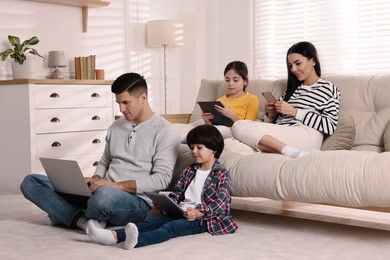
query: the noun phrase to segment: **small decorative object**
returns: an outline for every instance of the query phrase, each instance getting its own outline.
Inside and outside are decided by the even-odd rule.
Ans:
[[[63,79],[64,77],[63,75],[58,68],[61,67],[66,67],[66,63],[65,56],[63,51],[50,51],[48,55],[48,67],[53,68],[55,68],[51,75],[51,79]]]
[[[27,55],[30,54],[38,56],[44,58],[35,50],[29,46],[38,44],[39,39],[35,36],[21,43],[19,37],[8,35],[8,39],[13,48],[9,48],[1,52],[0,53],[1,59],[4,61],[9,57],[13,59],[12,65],[13,77],[14,79],[25,78],[35,78],[35,60],[31,59],[27,59]]]
[[[105,73],[104,69],[96,69],[95,72],[96,76],[96,80],[104,80],[105,78]]]

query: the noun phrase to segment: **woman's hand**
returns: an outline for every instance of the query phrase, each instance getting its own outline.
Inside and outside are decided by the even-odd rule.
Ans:
[[[204,213],[201,212],[193,208],[189,207],[190,208],[187,208],[184,214],[184,216],[187,220],[188,221],[193,221],[198,218],[204,216]]]
[[[210,120],[214,119],[214,117],[212,113],[207,112],[205,113],[202,114],[203,121],[204,119],[205,124],[212,125],[211,121]]]
[[[267,110],[266,114],[269,119],[273,119],[277,113],[276,106],[275,108],[274,102],[267,102],[267,107],[266,112]]]
[[[234,112],[222,103],[224,105],[222,106],[215,105],[215,108],[217,111],[218,112],[225,116],[229,118],[234,122],[241,119],[234,113]]]
[[[297,113],[298,109],[294,107],[287,102],[283,101],[276,101],[274,104],[275,108],[277,112],[282,114],[285,115],[289,115],[295,117]]]

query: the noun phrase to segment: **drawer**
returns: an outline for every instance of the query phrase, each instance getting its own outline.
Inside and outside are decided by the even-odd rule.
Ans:
[[[34,93],[34,103],[36,109],[51,108],[66,108],[89,107],[112,107],[113,103],[113,95],[111,91],[109,86],[105,85],[64,85],[60,86],[46,85],[35,85],[33,89]]]
[[[37,134],[46,133],[52,133],[65,132],[78,131],[101,130],[106,130],[110,126],[113,121],[113,113],[111,108],[82,108],[78,109],[61,109],[41,110],[37,110],[34,112],[35,120],[35,129]]]
[[[63,134],[52,134],[36,135],[36,158],[43,157],[62,158],[72,156],[76,157],[77,156],[83,157],[81,156],[88,154],[99,154],[99,159],[104,151],[106,131],[92,131],[90,132],[62,133]]]

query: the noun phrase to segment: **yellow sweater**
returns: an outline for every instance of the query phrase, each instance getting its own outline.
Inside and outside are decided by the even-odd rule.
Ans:
[[[241,119],[252,120],[256,120],[258,115],[259,109],[259,101],[257,96],[248,92],[247,91],[244,95],[238,98],[229,98],[225,95],[217,100],[221,102],[235,113]]]

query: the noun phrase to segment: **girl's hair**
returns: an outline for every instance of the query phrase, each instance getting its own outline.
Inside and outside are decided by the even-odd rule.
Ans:
[[[312,43],[308,42],[298,42],[290,47],[287,52],[286,56],[286,60],[288,75],[287,88],[286,93],[284,97],[284,101],[288,101],[289,99],[295,91],[302,83],[303,82],[299,81],[291,71],[290,68],[288,61],[288,55],[295,53],[300,54],[310,60],[312,58],[315,63],[315,64],[314,68],[318,76],[321,77],[321,69],[317,51],[315,47]]]
[[[189,149],[192,145],[197,144],[201,144],[205,146],[207,148],[215,152],[214,157],[218,159],[220,156],[223,150],[224,146],[224,140],[221,134],[217,128],[215,126],[209,125],[204,124],[196,127],[189,131],[186,138]]]
[[[227,72],[233,69],[233,70],[245,80],[247,81],[247,84],[249,84],[248,74],[248,70],[247,66],[244,62],[240,61],[232,61],[226,66],[224,71],[224,75],[226,75]],[[243,89],[244,93],[247,85],[245,85]]]

